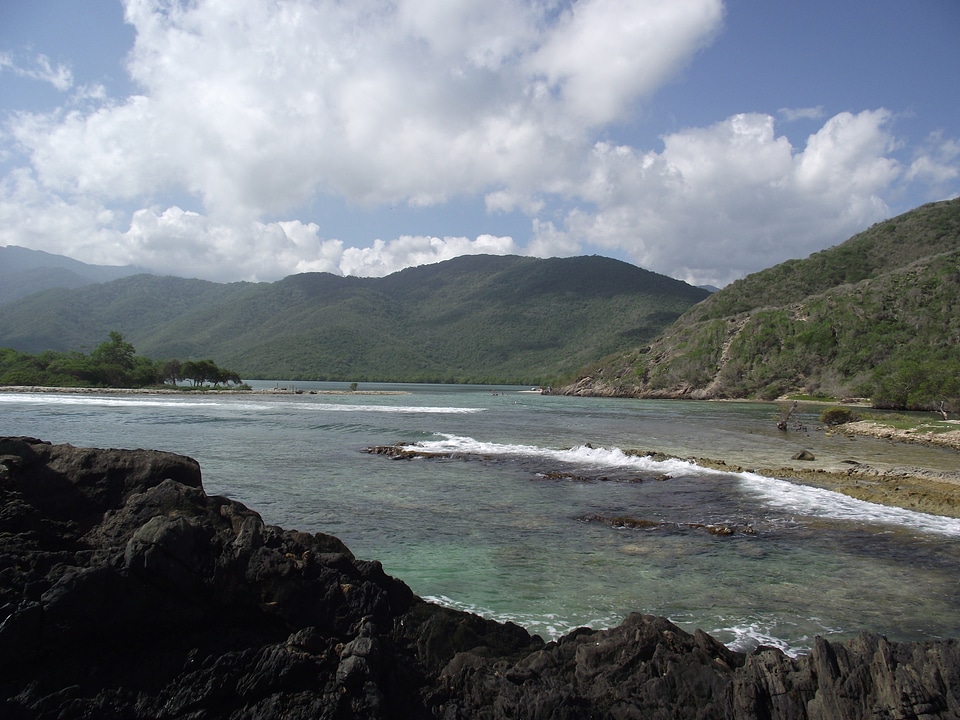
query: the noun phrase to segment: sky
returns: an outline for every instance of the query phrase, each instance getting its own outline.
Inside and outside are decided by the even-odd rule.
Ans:
[[[318,0],[4,0],[0,4],[0,243],[66,255],[88,263],[140,266],[160,273],[222,281],[270,281],[309,270],[370,277],[477,252],[552,257],[601,254],[698,285],[722,286],[749,273],[838,244],[872,224],[920,205],[960,195],[960,1],[951,0]]]

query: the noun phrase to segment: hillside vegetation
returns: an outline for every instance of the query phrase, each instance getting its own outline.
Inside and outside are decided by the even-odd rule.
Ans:
[[[142,268],[131,266],[111,266],[91,265],[63,256],[11,245],[0,247],[0,305],[45,289],[58,288],[76,288],[145,272]]]
[[[837,246],[800,260],[791,260],[733,283],[688,311],[652,343],[615,354],[582,372],[578,382],[563,389],[564,393],[648,397],[737,398],[774,398],[789,393],[841,397],[853,395],[871,397],[879,407],[924,408],[944,398],[955,403],[960,396],[960,203],[959,199],[928,205],[876,225]]]
[[[437,264],[407,269],[384,278],[342,277],[324,273],[294,275],[277,282],[220,284],[179,278],[140,275],[74,290],[56,289],[23,298],[0,308],[0,345],[28,352],[80,350],[91,340],[117,329],[150,358],[213,358],[247,378],[323,380],[550,384],[573,376],[577,369],[606,355],[650,340],[708,292],[616,260],[598,257],[541,259],[506,256],[467,256]]]
[[[243,381],[235,372],[219,367],[210,360],[180,362],[177,358],[163,361],[149,359],[137,354],[133,345],[125,340],[119,332],[111,331],[109,340],[99,344],[90,355],[76,351],[59,352],[48,350],[36,355],[7,348],[0,348],[0,386],[30,386],[116,388],[128,389],[160,386],[170,383],[174,386],[185,380],[191,381],[194,387],[229,385],[240,386]]]

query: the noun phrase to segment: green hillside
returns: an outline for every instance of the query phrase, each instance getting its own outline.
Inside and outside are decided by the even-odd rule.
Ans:
[[[109,266],[91,265],[63,256],[11,245],[0,247],[0,305],[45,289],[58,288],[76,288],[145,272],[142,268],[131,266]]]
[[[959,199],[928,205],[876,225],[836,247],[756,273],[733,283],[690,310],[652,343],[615,354],[584,371],[578,382],[564,389],[567,393],[648,397],[737,398],[773,398],[791,392],[839,397],[857,395],[873,397],[877,404],[895,407],[923,407],[934,396],[960,397],[960,203]]]
[[[466,256],[438,264],[407,269],[384,278],[356,278],[313,273],[291,276],[278,282],[221,284],[144,275],[74,290],[50,290],[0,307],[0,345],[30,352],[82,349],[99,341],[112,330],[120,331],[144,355],[155,358],[210,358],[248,378],[386,381],[554,383],[599,358],[639,343],[648,342],[708,292],[616,260],[597,257],[554,259],[489,256]]]

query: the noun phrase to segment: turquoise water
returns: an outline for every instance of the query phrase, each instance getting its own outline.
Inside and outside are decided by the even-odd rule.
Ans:
[[[864,440],[855,442],[817,432],[783,434],[775,431],[774,408],[765,404],[663,402],[542,396],[518,388],[410,385],[360,386],[404,394],[311,394],[310,390],[344,389],[342,384],[296,383],[302,394],[213,395],[209,396],[20,394],[0,392],[0,434],[32,436],[84,446],[164,449],[192,456],[201,462],[207,492],[237,499],[261,513],[266,521],[287,528],[336,534],[360,557],[377,559],[420,594],[448,605],[519,623],[549,639],[580,625],[608,626],[635,610],[666,616],[688,629],[700,627],[739,650],[764,642],[802,653],[817,635],[840,638],[864,629],[882,632],[893,640],[960,636],[960,521],[863,503],[832,493],[750,473],[718,473],[681,461],[659,463],[620,452],[631,448],[776,465],[804,446],[823,458],[950,468],[956,466],[956,453]],[[363,452],[369,446],[414,442],[433,459],[396,460]],[[615,528],[598,518],[629,517],[647,522],[643,529]],[[717,537],[705,525],[727,525],[752,531]]]

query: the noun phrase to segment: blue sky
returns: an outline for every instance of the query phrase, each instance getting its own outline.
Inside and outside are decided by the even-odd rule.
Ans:
[[[608,255],[696,284],[723,285],[748,273],[834,245],[879,220],[928,202],[960,195],[960,4],[954,0],[814,0],[802,3],[779,0],[532,0],[355,0],[349,4],[322,0],[84,0],[5,0],[0,6],[0,244],[25,246],[100,264],[137,264],[155,271],[218,280],[272,280],[304,270],[375,276],[468,253],[508,253],[541,256]]]

